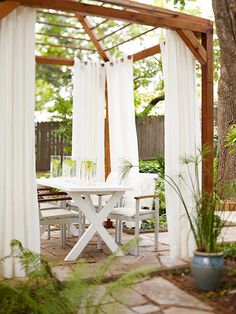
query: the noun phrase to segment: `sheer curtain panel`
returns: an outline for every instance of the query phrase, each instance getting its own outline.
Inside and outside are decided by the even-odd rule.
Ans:
[[[180,188],[190,211],[194,214],[194,203],[191,191],[186,186],[179,177],[179,173],[182,175],[187,184],[191,185],[189,175],[186,168],[181,161],[181,157],[188,156],[196,156],[201,143],[200,138],[200,127],[199,108],[197,100],[195,76],[195,59],[193,55],[177,34],[176,32],[167,30],[165,42],[161,42],[161,50],[163,65],[165,92],[165,174],[173,179]],[[165,187],[166,204],[171,256],[174,257],[187,256],[191,256],[195,245],[185,213],[184,209],[179,198],[172,188],[166,182]],[[193,169],[189,169],[194,178]]]
[[[111,171],[118,172],[121,165],[122,159],[127,159],[135,166],[132,170],[132,172],[138,172],[139,157],[138,152],[138,146],[135,119],[134,95],[133,90],[133,64],[132,59],[122,58],[115,61],[106,63],[107,83],[108,99],[109,121],[110,150],[111,166]]]
[[[97,181],[104,181],[104,133],[105,111],[105,68],[103,64],[91,61],[81,62],[75,58],[74,70],[73,91],[73,124],[72,147],[72,154],[78,165],[79,161],[85,158],[95,158],[97,161]]]
[[[16,239],[22,242],[23,246],[35,252],[40,252],[39,220],[36,187],[35,167],[34,118],[35,96],[35,10],[23,7],[19,7],[0,21],[0,132],[0,257],[7,256],[10,252],[10,240]],[[0,266],[1,275],[9,278],[14,276],[19,277],[24,275],[17,260],[9,259]]]

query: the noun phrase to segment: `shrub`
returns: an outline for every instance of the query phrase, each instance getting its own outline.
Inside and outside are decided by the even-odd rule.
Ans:
[[[96,314],[101,313],[101,306],[102,302],[107,296],[120,291],[132,285],[140,279],[147,276],[152,269],[142,269],[130,271],[106,286],[106,289],[99,293],[101,284],[108,269],[113,263],[115,258],[115,254],[109,256],[105,262],[94,274],[93,280],[86,280],[81,277],[86,263],[78,263],[76,267],[72,269],[68,279],[64,282],[60,282],[54,275],[50,266],[46,260],[38,254],[33,253],[25,249],[20,242],[12,239],[11,243],[12,253],[8,256],[0,259],[1,262],[10,257],[19,260],[27,276],[24,280],[4,280],[0,281],[0,313],[5,314],[55,314],[67,314],[79,313],[78,310],[83,310],[84,313],[91,314]],[[135,241],[131,241],[121,248],[123,251],[127,252]]]

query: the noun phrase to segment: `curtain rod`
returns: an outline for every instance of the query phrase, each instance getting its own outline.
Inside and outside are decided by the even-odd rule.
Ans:
[[[100,63],[102,67],[106,66],[104,65],[108,63],[112,66],[114,65],[114,61],[106,61],[108,62],[104,62]],[[131,55],[127,55],[126,57],[129,61],[130,60],[134,57]],[[125,57],[121,57],[121,58],[116,59],[120,61],[123,62],[124,62],[125,58]],[[85,64],[83,65],[86,65],[90,62],[88,61],[81,61]]]

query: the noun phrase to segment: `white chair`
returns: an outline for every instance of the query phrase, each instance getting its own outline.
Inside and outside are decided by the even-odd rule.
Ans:
[[[67,201],[72,200],[69,196],[62,192],[49,192],[51,191],[42,194],[38,193],[39,212],[40,220],[40,236],[42,236],[47,229],[49,238],[50,238],[50,225],[59,224],[61,227],[61,239],[62,247],[66,247],[66,226],[68,226],[72,223],[76,223],[80,224],[80,216],[78,212],[71,210],[65,206]]]
[[[116,240],[120,245],[123,226],[122,221],[130,221],[134,222],[135,226],[135,237],[139,237],[139,227],[140,221],[150,218],[155,218],[155,236],[154,247],[156,252],[158,249],[158,243],[159,221],[159,197],[155,193],[155,186],[157,175],[153,174],[143,173],[136,174],[130,174],[127,179],[123,184],[133,187],[133,190],[125,193],[124,206],[119,207],[115,207],[111,212],[109,216],[110,219],[116,219]],[[139,251],[138,244],[135,250],[135,255],[138,255]],[[154,210],[152,209],[154,204]]]
[[[40,210],[40,237],[45,232],[48,227],[48,225],[59,224],[61,225],[61,239],[62,247],[66,247],[66,226],[72,223],[78,223],[80,222],[80,218],[78,212],[73,211],[66,209],[60,208],[56,208],[58,209],[54,209]]]

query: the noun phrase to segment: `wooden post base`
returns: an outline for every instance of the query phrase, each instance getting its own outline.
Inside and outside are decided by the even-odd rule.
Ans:
[[[109,228],[113,228],[113,222],[109,219],[108,219],[103,223],[104,227],[108,229]]]

